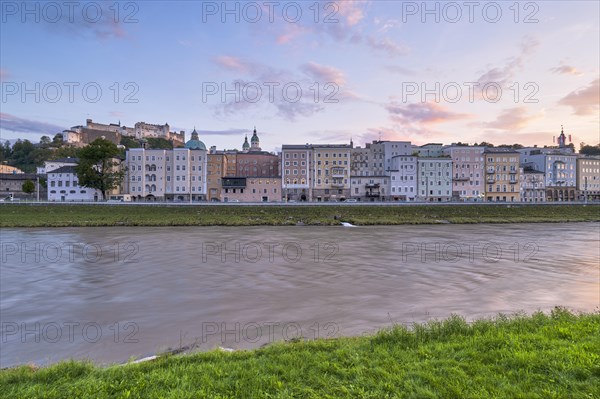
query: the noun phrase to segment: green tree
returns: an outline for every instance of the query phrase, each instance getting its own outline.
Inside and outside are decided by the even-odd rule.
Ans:
[[[121,141],[120,139],[120,144],[126,147],[126,149],[135,148],[140,148],[141,146],[140,142],[134,138],[125,136],[122,136]]]
[[[34,182],[30,180],[26,180],[22,185],[22,191],[27,194],[32,194],[35,190],[35,186]]]
[[[44,151],[43,149],[36,149],[34,145],[28,140],[19,140],[16,141],[12,147],[12,153],[9,159],[9,164],[18,168],[26,172],[34,172],[36,166],[40,166],[38,163],[43,161],[40,156]]]
[[[50,146],[52,142],[49,136],[45,136],[45,135],[40,138],[40,142],[41,146],[46,148]]]
[[[582,145],[580,148],[580,154],[589,155],[600,155],[600,144],[599,144],[595,146],[591,145]]]
[[[156,138],[150,137],[146,139],[148,144],[147,148],[150,149],[173,149],[173,142],[165,139],[163,138]]]
[[[55,148],[53,152],[49,159],[55,160],[53,159],[68,158],[77,158],[79,153],[79,149],[75,147],[69,146],[61,146],[63,147]]]
[[[76,168],[79,184],[83,186],[101,191],[104,200],[108,192],[121,184],[126,170],[119,168],[121,161],[116,159],[120,152],[115,144],[105,139],[99,138],[79,151],[79,163]]]
[[[62,146],[64,142],[64,138],[62,133],[59,133],[55,135],[52,141],[53,145],[54,146],[58,147]]]

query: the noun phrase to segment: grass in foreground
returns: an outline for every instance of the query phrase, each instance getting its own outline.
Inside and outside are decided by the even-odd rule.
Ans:
[[[166,356],[147,363],[99,368],[87,363],[67,362],[41,369],[26,366],[0,371],[0,391],[5,398],[320,398],[600,398],[600,313],[575,315],[557,307],[551,314],[536,313],[530,316],[499,317],[494,320],[480,320],[468,325],[461,317],[453,316],[446,320],[417,326],[411,331],[399,326],[379,333],[374,336],[277,344],[259,350],[228,353],[219,351],[183,356]]]
[[[508,223],[531,222],[569,222],[600,221],[600,205],[525,206],[521,205],[443,206],[343,206],[209,206],[159,206],[87,205],[45,205],[5,204],[0,206],[0,227],[59,227],[82,226],[208,226],[295,225],[299,222],[309,225],[340,225],[340,220],[358,225],[389,225],[412,224],[457,223]]]

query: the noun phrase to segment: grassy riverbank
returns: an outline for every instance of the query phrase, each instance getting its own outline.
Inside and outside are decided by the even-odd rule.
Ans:
[[[213,206],[209,205],[193,206],[92,205],[45,204],[41,205],[11,204],[2,204],[0,208],[0,227],[56,227],[79,226],[206,226],[295,225],[299,222],[308,225],[338,225],[342,221],[360,225],[386,225],[452,223],[508,223],[531,222],[567,222],[600,221],[600,205],[525,206],[521,205],[437,206],[426,205],[412,206],[364,206],[346,205],[324,206]]]
[[[66,362],[40,369],[29,365],[0,371],[0,389],[4,398],[227,398],[509,398],[599,398],[600,391],[600,313],[576,315],[562,309],[557,309],[550,314],[537,313],[531,316],[499,317],[494,320],[482,320],[469,324],[459,317],[417,326],[411,331],[399,326],[372,336],[277,344],[258,350],[227,353],[220,351],[179,356],[165,356],[149,362],[101,368],[88,363]]]

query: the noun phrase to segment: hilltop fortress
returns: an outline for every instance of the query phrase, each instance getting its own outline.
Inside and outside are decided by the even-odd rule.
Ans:
[[[174,146],[185,145],[185,131],[180,131],[179,133],[171,131],[168,122],[163,125],[151,124],[144,122],[138,122],[132,127],[121,126],[120,122],[117,124],[104,124],[95,122],[91,119],[86,119],[86,126],[75,126],[68,130],[62,132],[64,142],[72,145],[79,146],[87,145],[100,137],[104,137],[114,143],[119,144],[122,137],[129,137],[137,139],[150,138],[162,138],[173,142]]]

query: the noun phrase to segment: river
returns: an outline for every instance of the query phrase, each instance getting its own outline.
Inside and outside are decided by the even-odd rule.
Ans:
[[[581,311],[595,311],[600,307],[600,223],[547,224],[382,226],[370,227],[215,227],[3,229],[1,235],[0,302],[1,341],[0,368],[29,363],[44,365],[69,358],[88,359],[101,364],[127,361],[190,344],[203,351],[220,346],[233,349],[254,348],[275,341],[298,338],[332,337],[367,334],[396,323],[407,324],[459,314],[470,320],[503,313],[547,311],[558,305]]]

